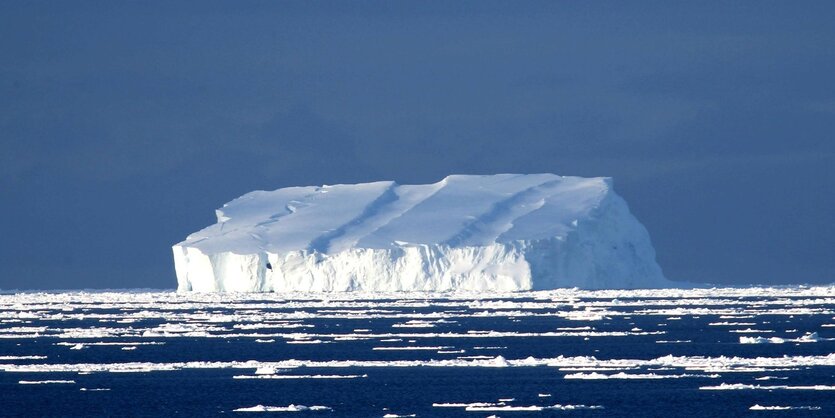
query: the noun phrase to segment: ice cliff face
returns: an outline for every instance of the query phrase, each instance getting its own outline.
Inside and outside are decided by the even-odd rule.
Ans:
[[[179,291],[219,291],[242,292],[265,291],[509,291],[565,287],[610,288],[671,287],[657,264],[647,231],[630,213],[624,200],[613,192],[609,178],[564,177],[551,174],[453,175],[431,185],[399,185],[391,181],[316,187],[294,187],[249,193],[217,209],[217,223],[193,234],[173,248]]]

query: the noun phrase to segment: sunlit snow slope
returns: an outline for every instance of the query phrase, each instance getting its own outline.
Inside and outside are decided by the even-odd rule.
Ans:
[[[232,201],[216,211],[219,222],[193,234],[173,248],[179,291],[188,291],[424,291],[508,291],[565,287],[610,288],[672,287],[657,264],[647,231],[630,213],[624,200],[613,192],[610,178],[564,177],[552,174],[452,175],[436,183],[424,185],[401,185],[388,181],[361,184],[283,188],[273,191],[254,191]]]

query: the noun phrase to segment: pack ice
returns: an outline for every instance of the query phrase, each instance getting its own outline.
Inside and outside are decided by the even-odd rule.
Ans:
[[[216,211],[217,223],[191,235],[173,248],[179,291],[235,292],[352,291],[511,291],[579,287],[588,289],[674,287],[662,274],[646,229],[630,212],[625,201],[612,190],[611,178],[564,177],[552,174],[451,175],[434,184],[402,185],[389,181],[358,184],[282,188],[274,191],[254,191],[235,199]]]

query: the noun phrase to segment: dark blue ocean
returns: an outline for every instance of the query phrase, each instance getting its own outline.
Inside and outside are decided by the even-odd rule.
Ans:
[[[162,292],[86,293],[31,293],[0,295],[0,416],[216,416],[369,417],[400,416],[434,417],[655,416],[835,416],[835,287],[789,287],[638,291],[590,291],[570,290],[484,295],[406,294],[373,295],[181,294]]]

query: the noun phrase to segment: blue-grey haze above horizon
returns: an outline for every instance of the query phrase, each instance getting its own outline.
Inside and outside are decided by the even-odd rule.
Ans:
[[[615,187],[649,231],[664,273],[673,280],[726,284],[829,283],[835,278],[835,2],[334,2],[190,1],[170,2],[6,1],[0,7],[0,289],[172,288],[176,285],[170,246],[214,221],[214,209],[247,191],[292,186],[395,180],[401,183],[432,183],[449,174],[532,173],[615,177]]]

